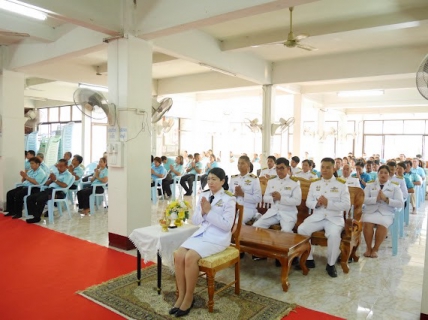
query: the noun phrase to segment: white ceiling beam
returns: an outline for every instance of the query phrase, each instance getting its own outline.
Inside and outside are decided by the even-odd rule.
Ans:
[[[12,70],[18,71],[23,70],[28,66],[43,65],[58,60],[62,60],[98,51],[102,49],[106,45],[103,41],[105,34],[90,30],[81,27],[77,27],[70,32],[66,34],[56,41],[48,44],[32,43],[22,43],[18,45],[10,45],[8,48],[8,63],[6,67]]]
[[[0,11],[0,30],[12,32],[24,33],[28,33],[33,39],[46,42],[53,42],[56,38],[55,29],[39,22],[37,22],[27,18],[16,17],[10,14],[7,14],[6,11]],[[27,38],[21,38],[24,40]]]
[[[357,115],[376,114],[378,115],[385,114],[410,113],[428,113],[428,109],[427,106],[408,106],[404,108],[400,107],[396,106],[398,107],[384,108],[371,108],[373,107],[368,108],[346,109],[344,109],[346,115]]]
[[[413,73],[411,74],[407,74],[400,78],[386,79],[383,77],[361,78],[361,81],[349,81],[349,79],[345,79],[337,81],[333,81],[330,83],[321,84],[301,83],[301,93],[307,94],[324,93],[343,91],[362,90],[370,90],[374,89],[385,90],[392,89],[411,88],[415,88],[415,74]]]
[[[153,46],[156,51],[197,63],[202,63],[232,73],[241,78],[259,84],[271,84],[271,63],[264,60],[250,53],[223,53],[220,49],[219,42],[208,34],[198,30],[190,31],[153,40]]]
[[[363,19],[347,20],[342,22],[310,24],[303,25],[295,22],[293,28],[296,34],[304,31],[310,33],[311,37],[321,36],[334,34],[337,38],[344,38],[351,37],[354,33],[363,34],[368,34],[416,27],[428,24],[428,8],[419,8],[408,11],[400,11],[402,12],[387,15],[371,16]],[[233,37],[222,41],[221,46],[223,51],[237,50],[253,46],[258,46],[266,44],[281,42],[286,42],[289,29],[289,22],[288,17],[284,21],[284,27],[279,29],[271,30],[249,35]]]
[[[220,90],[225,89],[248,87],[254,86],[254,83],[236,77],[232,77],[216,72],[209,72],[205,73],[202,73],[184,76],[161,79],[157,80],[157,95],[164,95],[188,93],[192,93],[204,91]]]
[[[117,35],[121,33],[123,28],[122,17],[122,10],[123,2],[115,0],[77,0],[69,1],[47,0],[21,0],[24,2],[43,9],[49,16],[68,23],[79,26],[110,35]]]
[[[346,79],[377,76],[387,76],[391,75],[415,73],[418,68],[420,63],[428,51],[428,45],[414,47],[410,46],[404,47],[388,48],[356,52],[349,52],[342,54],[329,55],[311,58],[296,59],[279,62],[273,64],[273,84],[294,83],[316,81]]]
[[[237,19],[260,14],[312,2],[320,0],[232,0],[218,0],[214,1],[210,0],[200,0],[196,1],[192,0],[152,0],[138,3],[138,17],[141,21],[137,28],[137,32],[138,37],[149,40],[203,27]]]
[[[428,100],[426,100],[421,97],[420,99],[404,100],[397,101],[395,100],[369,101],[360,102],[338,103],[325,103],[323,107],[330,109],[344,109],[351,110],[349,109],[372,108],[387,108],[385,109],[394,108],[421,107],[428,107]]]

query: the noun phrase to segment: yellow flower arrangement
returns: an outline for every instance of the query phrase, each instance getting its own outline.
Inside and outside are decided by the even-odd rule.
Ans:
[[[177,219],[183,220],[184,221],[189,218],[189,210],[191,207],[190,203],[186,201],[182,200],[178,200],[171,202],[167,207],[165,213],[165,217],[168,218],[173,214],[177,214]]]

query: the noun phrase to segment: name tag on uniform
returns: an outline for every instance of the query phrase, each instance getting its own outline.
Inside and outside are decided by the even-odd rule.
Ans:
[[[322,186],[316,186],[316,191],[320,191],[321,187]]]
[[[251,182],[251,180],[246,180],[245,183],[247,185],[251,185],[252,180]]]
[[[285,187],[284,190],[291,190],[291,187]]]
[[[334,187],[330,189],[330,192],[335,193],[339,192],[338,188],[336,187]]]
[[[223,202],[221,198],[215,205],[215,206],[220,207],[224,206],[223,205]]]
[[[387,189],[384,190],[386,191],[392,192],[392,190],[387,188]]]
[[[235,180],[234,185],[239,185],[239,183],[240,182],[236,181]]]

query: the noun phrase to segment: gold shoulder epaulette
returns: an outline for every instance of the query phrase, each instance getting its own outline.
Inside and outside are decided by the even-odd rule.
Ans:
[[[226,194],[230,196],[234,196],[234,194],[227,190],[225,190],[225,194]]]
[[[264,168],[260,169],[262,170],[269,169],[266,167]]]
[[[273,175],[269,177],[269,180],[273,179],[277,177],[276,175]]]
[[[237,177],[239,175],[237,174],[231,176],[233,179],[233,177]]]
[[[316,175],[316,172],[313,170],[310,172]]]
[[[399,186],[399,183],[397,182],[391,181],[391,183],[396,185]]]
[[[312,182],[320,181],[322,179],[319,177],[312,179],[309,180]]]
[[[397,178],[402,179],[403,179],[403,177],[397,176],[396,175]]]
[[[296,182],[300,180],[297,178],[298,177],[293,176],[291,176],[290,179]]]
[[[257,178],[257,176],[251,173],[248,175],[253,178]]]
[[[345,180],[340,177],[336,178],[336,180],[344,184],[346,183],[346,180]]]

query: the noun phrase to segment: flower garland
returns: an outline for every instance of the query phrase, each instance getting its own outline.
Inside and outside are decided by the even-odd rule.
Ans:
[[[171,216],[171,214],[176,214],[178,219],[180,219],[184,221],[189,218],[189,210],[191,207],[190,203],[186,201],[182,200],[178,200],[171,202],[167,207],[165,213],[165,217],[167,218]]]

